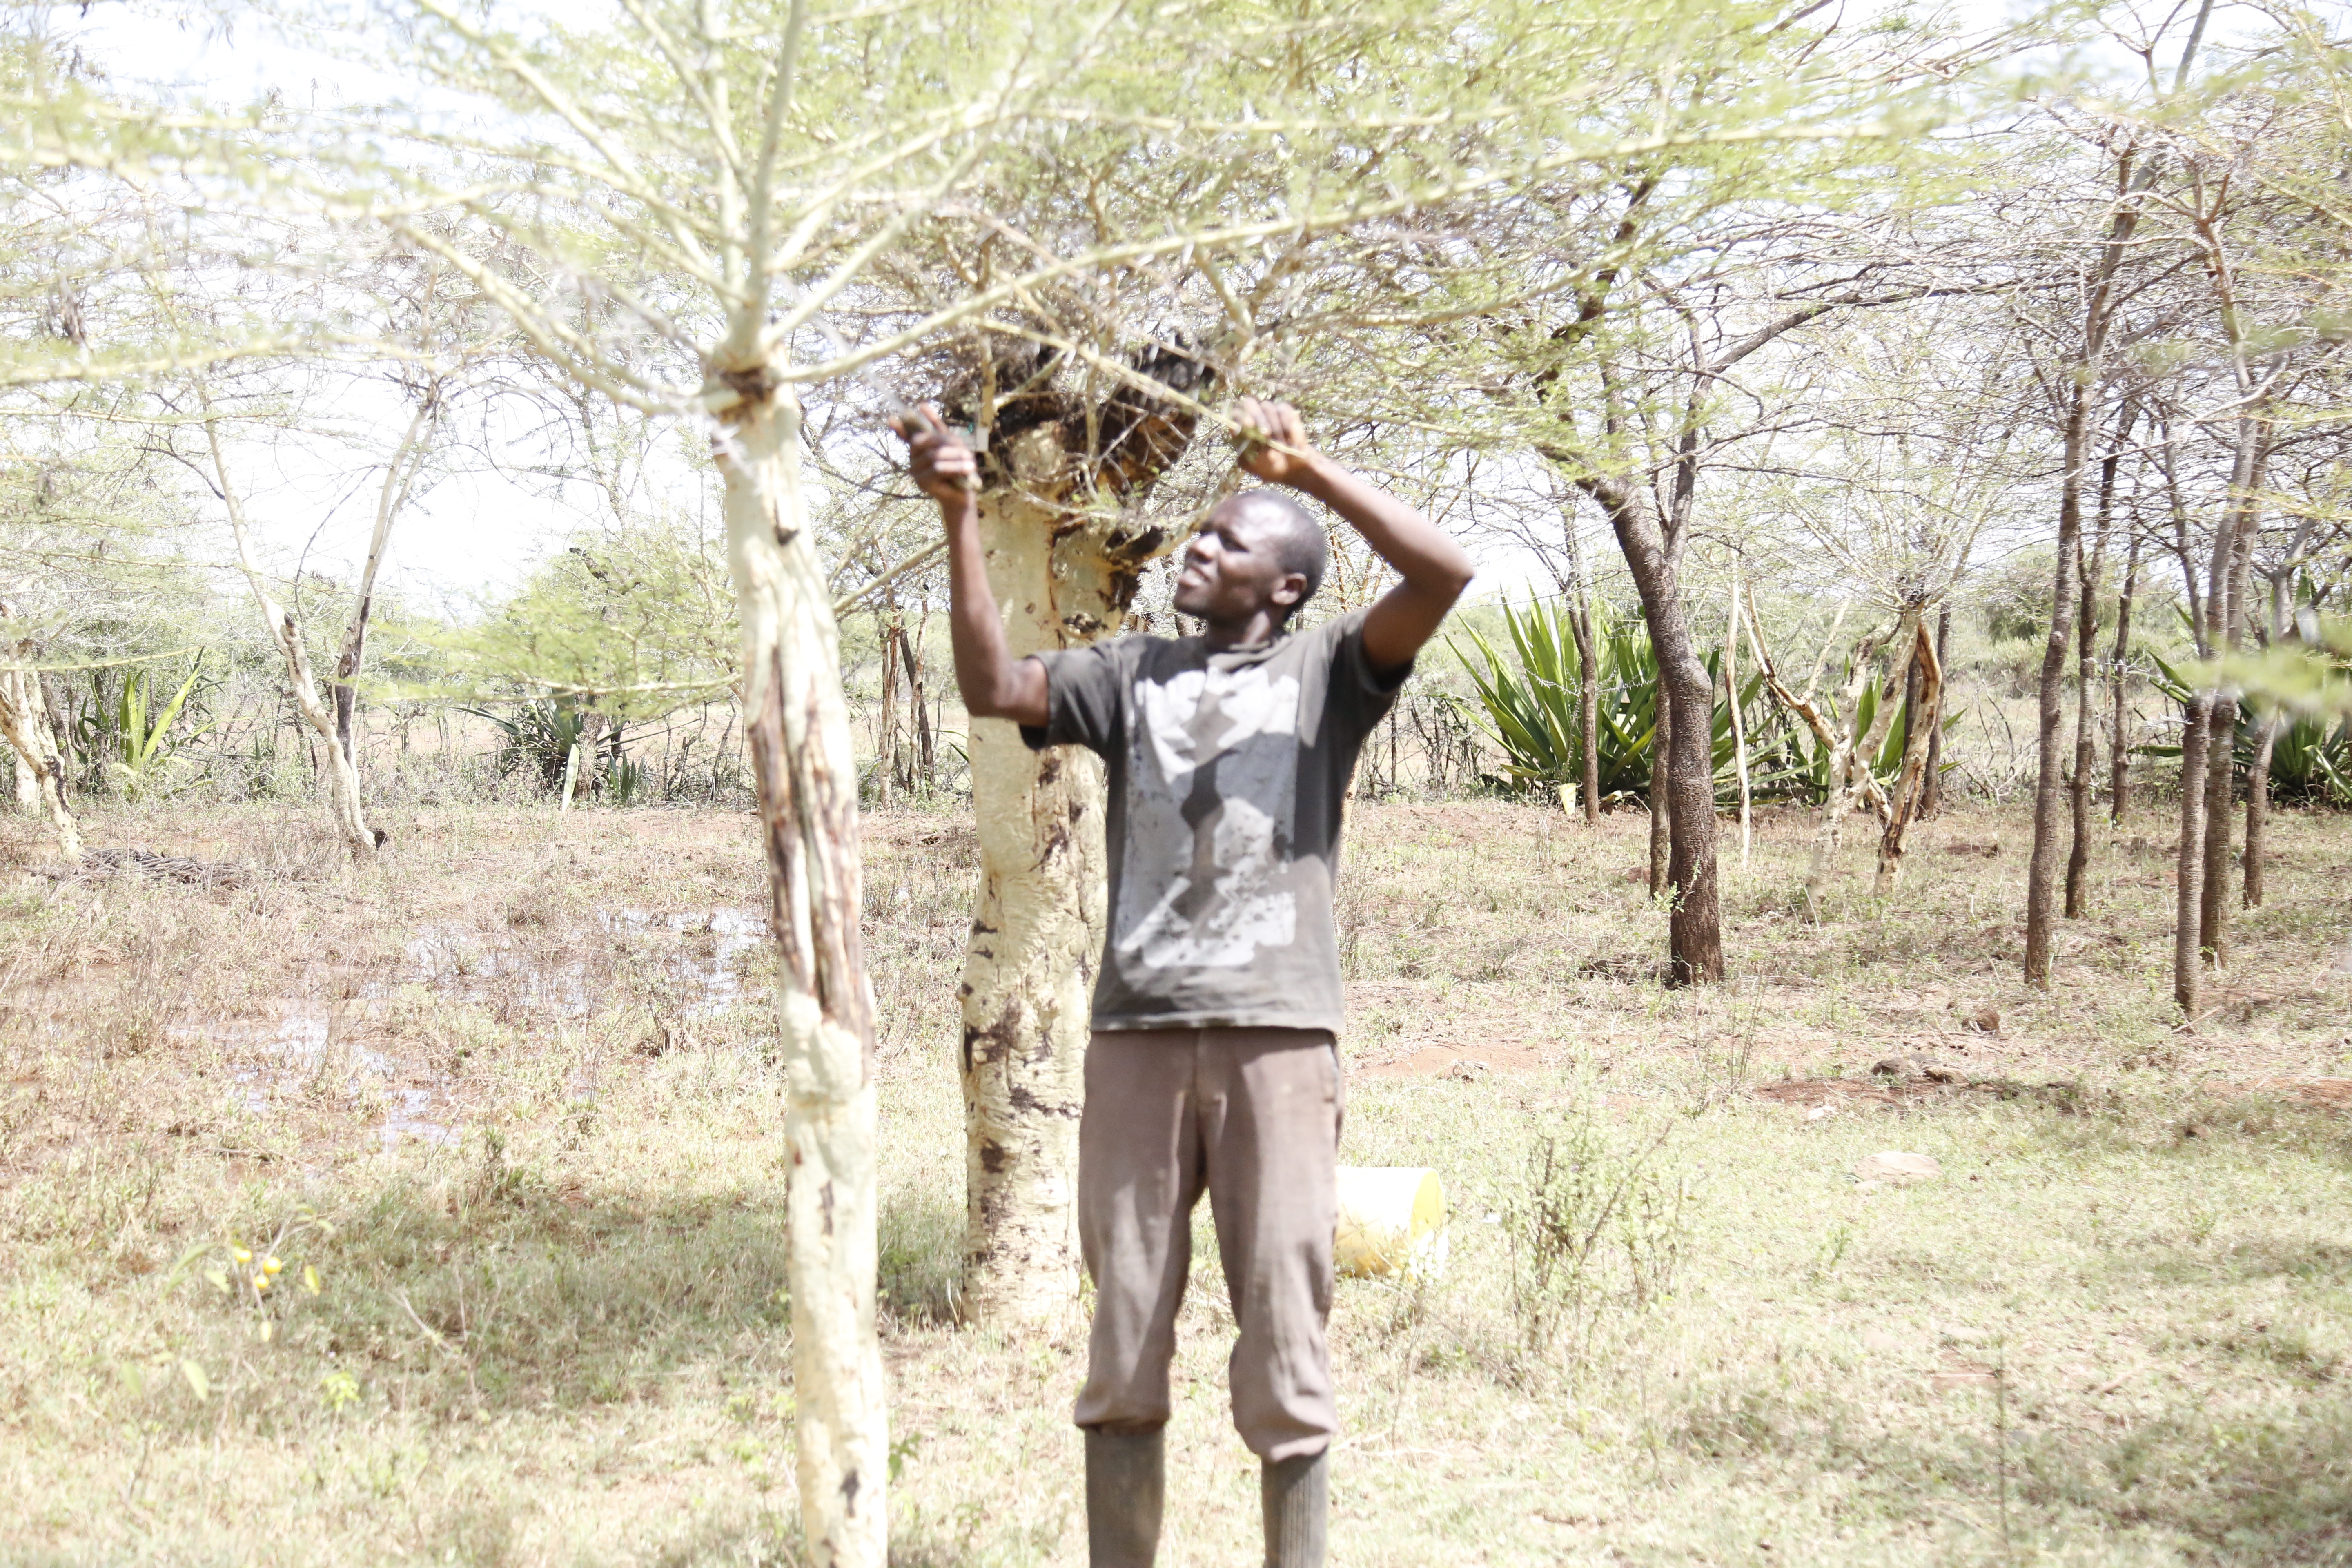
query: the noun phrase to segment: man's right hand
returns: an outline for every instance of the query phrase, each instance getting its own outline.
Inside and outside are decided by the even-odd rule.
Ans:
[[[978,458],[970,445],[949,428],[936,408],[928,405],[891,417],[891,427],[908,443],[910,471],[920,490],[946,506],[969,500],[978,489]]]

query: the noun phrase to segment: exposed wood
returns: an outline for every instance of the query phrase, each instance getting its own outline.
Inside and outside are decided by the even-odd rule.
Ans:
[[[1911,616],[1912,638],[1906,681],[1906,732],[1899,771],[1886,808],[1880,845],[1875,890],[1882,897],[1893,891],[1901,875],[1907,826],[1916,817],[1924,796],[1930,738],[1940,730],[1944,677],[1935,641],[1922,615]],[[1863,766],[1869,769],[1865,752]]]
[[[1007,721],[974,721],[968,744],[982,871],[961,991],[967,1199],[962,1312],[975,1322],[1057,1325],[1077,1308],[1081,1279],[1075,1211],[1076,1142],[1094,981],[1107,927],[1104,772],[1099,758],[1079,747],[1032,752]],[[1171,527],[1106,504],[1141,495],[1189,447],[1194,416],[1128,388],[1093,404],[1054,391],[1043,360],[982,364],[971,422],[991,429],[979,509],[989,579],[1013,656],[1083,646],[1121,632],[1145,566],[1181,541]],[[1205,369],[1182,353],[1152,350],[1137,363],[1157,384],[1184,390],[1203,384]],[[1032,388],[997,402],[994,384]]]
[[[1859,698],[1867,682],[1870,659],[1876,647],[1877,632],[1866,636],[1855,655],[1846,690],[1846,719],[1835,721],[1814,703],[1813,692],[1822,672],[1818,662],[1803,695],[1791,691],[1781,679],[1764,637],[1752,599],[1745,607],[1750,643],[1767,688],[1786,710],[1804,722],[1829,756],[1829,779],[1803,890],[1807,920],[1818,922],[1822,917],[1822,893],[1843,835],[1843,823],[1864,800],[1874,806],[1885,820],[1892,817],[1892,806],[1867,764],[1856,766],[1856,749],[1871,736],[1858,736],[1853,720],[1859,717]],[[1843,605],[1831,631],[1832,639],[1845,610]]]
[[[37,674],[22,665],[35,651],[30,638],[12,638],[7,652],[17,663],[0,670],[0,731],[16,754],[18,805],[37,814],[45,809],[57,833],[60,854],[69,866],[81,860],[82,849],[79,823],[64,794],[63,762],[51,725],[47,721],[46,700]],[[14,621],[14,616],[5,605],[0,605],[0,620]]]
[[[809,529],[800,480],[799,408],[789,394],[757,371],[740,376],[751,395],[726,413],[714,454],[723,484],[730,562],[743,635],[745,738],[752,763],[770,891],[769,927],[779,958],[779,1053],[783,1086],[796,1466],[802,1525],[809,1559],[825,1568],[883,1568],[887,1554],[887,1412],[875,1316],[877,1251],[877,1091],[872,1070],[873,1005],[859,932],[861,893],[855,757],[830,596]]]

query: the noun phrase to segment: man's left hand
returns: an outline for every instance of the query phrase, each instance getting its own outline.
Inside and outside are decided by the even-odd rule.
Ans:
[[[1303,424],[1295,407],[1286,403],[1244,396],[1238,400],[1234,416],[1241,447],[1239,463],[1245,471],[1270,483],[1296,486],[1307,477],[1318,456],[1305,436]]]

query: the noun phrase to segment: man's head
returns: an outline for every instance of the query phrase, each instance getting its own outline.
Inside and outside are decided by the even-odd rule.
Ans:
[[[1185,550],[1174,595],[1174,609],[1217,625],[1238,626],[1264,609],[1279,626],[1318,591],[1328,563],[1328,546],[1323,529],[1296,502],[1276,490],[1257,488],[1236,494],[1214,509]]]

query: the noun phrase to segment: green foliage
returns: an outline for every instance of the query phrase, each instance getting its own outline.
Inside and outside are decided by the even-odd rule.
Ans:
[[[1582,1339],[1605,1308],[1620,1303],[1640,1310],[1667,1299],[1693,1237],[1689,1187],[1680,1174],[1661,1171],[1659,1158],[1670,1138],[1671,1125],[1631,1146],[1620,1146],[1590,1110],[1570,1115],[1539,1135],[1527,1167],[1524,1186],[1502,1215],[1510,1245],[1512,1291],[1519,1326],[1529,1349],[1541,1353],[1565,1333]]]
[[[738,650],[731,587],[716,543],[680,524],[615,528],[589,544],[574,544],[539,567],[520,592],[475,626],[418,632],[450,658],[448,683],[474,700],[527,691],[537,700],[526,706],[525,727],[543,722],[530,714],[590,709],[622,721],[647,721],[717,695],[734,679]]]
[[[622,726],[565,698],[523,701],[510,717],[477,708],[465,710],[495,724],[502,737],[492,762],[500,777],[520,773],[536,779],[548,792],[561,794],[576,749],[580,752],[579,771],[573,785],[575,798],[594,793],[604,764],[622,764]],[[644,773],[640,767],[630,787],[643,788]]]
[[[2269,772],[2269,792],[2275,804],[2352,807],[2352,717],[2338,718],[2326,710],[2291,709],[2281,714],[2267,693],[2247,692],[2256,700],[2239,703],[2232,748],[2232,773],[2241,779],[2250,775],[2259,753],[2263,731],[2271,713],[2279,713],[2279,727],[2273,743]],[[2186,705],[2200,668],[2155,658],[2154,686],[2175,703]],[[2141,755],[2178,759],[2182,752],[2179,745],[2149,744],[2136,749]],[[2316,663],[2318,658],[2305,649],[2294,654],[2299,662]],[[2326,679],[2341,681],[2340,672]]]
[[[91,671],[91,694],[78,706],[68,737],[84,771],[96,773],[127,797],[139,798],[153,792],[168,778],[180,748],[217,728],[217,721],[210,720],[173,731],[203,677],[201,654],[175,691],[158,707],[153,706],[157,690],[149,669],[130,670],[110,688],[107,670]]]
[[[1581,678],[1566,605],[1536,602],[1520,610],[1502,606],[1513,658],[1507,658],[1475,627],[1466,631],[1475,659],[1456,642],[1454,648],[1476,689],[1481,730],[1504,751],[1508,775],[1523,786],[1554,788],[1580,781]],[[1600,795],[1602,805],[1647,800],[1657,721],[1657,660],[1646,632],[1636,620],[1601,616],[1592,628],[1597,667],[1596,746]],[[1754,676],[1742,687],[1742,714],[1749,731],[1751,790],[1759,795],[1789,789],[1802,774],[1801,760],[1784,736],[1759,728],[1772,717],[1761,700],[1762,679]],[[1721,693],[1719,653],[1709,653],[1706,663],[1717,692],[1712,713],[1712,749],[1718,796],[1736,798],[1737,782],[1730,706]]]

